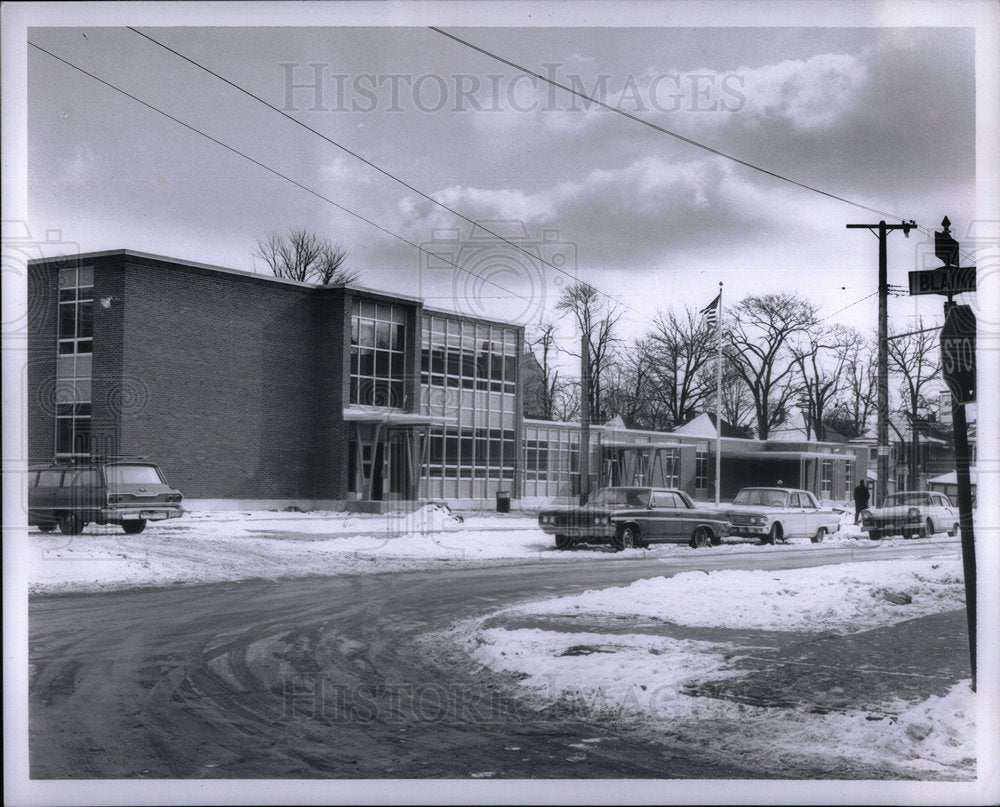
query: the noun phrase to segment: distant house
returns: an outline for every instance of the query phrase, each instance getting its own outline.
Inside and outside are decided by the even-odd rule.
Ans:
[[[716,481],[715,466],[717,422],[721,429],[721,499],[730,499],[743,487],[755,485],[774,485],[780,482],[787,487],[811,490],[821,501],[849,501],[854,486],[867,470],[867,446],[851,445],[841,436],[839,442],[806,439],[804,431],[796,428],[794,423],[787,429],[775,431],[766,441],[747,437],[746,432],[709,413],[703,413],[675,429],[672,433],[695,443],[696,468],[694,497],[701,499],[714,499]]]

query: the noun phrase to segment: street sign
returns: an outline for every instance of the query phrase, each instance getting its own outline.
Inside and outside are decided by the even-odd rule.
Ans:
[[[976,401],[976,317],[969,305],[954,305],[946,315],[946,320],[941,332],[942,370],[944,379],[957,404],[964,404]]]
[[[942,222],[944,229],[943,231],[936,231],[934,235],[935,247],[935,255],[939,259],[947,266],[957,266],[958,260],[959,245],[957,241],[950,236],[950,221],[946,216]]]
[[[909,272],[909,295],[937,294],[949,296],[965,292],[972,292],[976,290],[976,267],[944,267],[934,269]]]

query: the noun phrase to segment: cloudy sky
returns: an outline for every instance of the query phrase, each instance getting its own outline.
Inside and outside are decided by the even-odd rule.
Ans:
[[[939,265],[928,254],[927,236],[947,213],[960,237],[976,224],[976,30],[940,18],[903,16],[909,27],[875,27],[887,18],[875,4],[853,3],[843,16],[769,18],[720,4],[694,18],[688,5],[603,4],[595,26],[513,10],[472,23],[461,15],[380,18],[343,14],[331,7],[309,26],[283,16],[284,27],[209,27],[209,22],[246,23],[234,3],[220,21],[195,4],[171,18],[92,15],[87,26],[29,28],[29,41],[283,175],[285,179],[34,48],[27,48],[27,211],[32,233],[61,230],[63,239],[83,251],[125,248],[240,269],[262,270],[254,240],[268,231],[302,226],[344,244],[365,285],[424,296],[428,305],[514,319],[531,326],[551,316],[561,288],[579,277],[622,302],[627,332],[641,334],[659,309],[707,305],[723,280],[727,303],[754,292],[795,290],[819,304],[821,316],[869,330],[876,325],[877,240],[865,230],[846,230],[845,224],[915,219],[924,232],[889,236],[890,283],[905,287],[909,270]],[[428,24],[713,149],[817,189],[807,190],[602,109],[431,30]],[[539,264],[357,159],[347,149],[474,221],[481,221],[564,270]],[[904,330],[920,316],[939,316],[941,297],[890,299],[891,326]],[[343,147],[335,146],[130,29],[127,24],[248,90]],[[415,243],[467,268],[463,273],[430,258]]]

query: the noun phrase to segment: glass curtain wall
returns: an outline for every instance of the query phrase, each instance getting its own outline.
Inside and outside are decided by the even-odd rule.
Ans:
[[[420,497],[476,499],[491,498],[500,490],[512,491],[517,460],[516,423],[516,390],[518,366],[516,330],[492,324],[465,320],[434,313],[422,316],[421,375],[421,413],[443,421],[430,426],[421,483]]]

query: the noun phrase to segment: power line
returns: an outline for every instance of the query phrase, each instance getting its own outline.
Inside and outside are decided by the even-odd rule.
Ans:
[[[432,252],[402,236],[386,228],[278,171],[199,129],[179,119],[107,81],[29,41],[30,46],[155,112],[220,146],[346,213],[366,223],[384,233],[428,255],[493,286],[513,297],[532,303],[532,298],[523,296],[504,287],[486,277],[482,277],[454,262]]]
[[[529,69],[434,26],[428,26],[431,30],[454,41],[530,76],[536,78],[599,106],[614,112],[633,121],[703,150],[775,178],[838,201],[890,218],[903,218],[871,207],[796,180],[744,160],[668,129],[582,92]]]
[[[877,290],[865,296],[816,321],[822,322],[874,296],[879,293]]]
[[[131,26],[125,26],[130,30],[181,59],[198,68],[246,95],[349,155],[432,203],[523,253],[538,262],[553,269],[590,288],[595,292],[615,302],[621,302],[588,283],[581,281],[569,272],[522,247],[518,244],[417,188],[394,174],[326,135],[294,117],[257,95],[198,62],[137,29]]]

